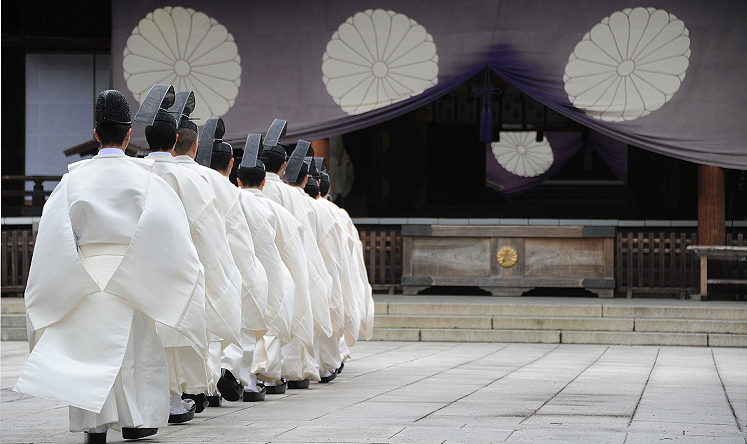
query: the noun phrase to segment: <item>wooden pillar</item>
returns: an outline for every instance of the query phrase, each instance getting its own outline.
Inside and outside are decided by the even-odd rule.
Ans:
[[[724,172],[722,168],[708,165],[699,165],[698,195],[698,244],[720,246],[725,244],[725,187]],[[708,264],[707,257],[701,257],[700,262],[700,298],[705,299],[708,295]]]
[[[699,165],[699,172],[698,195],[698,244],[703,245],[724,245],[725,241],[725,195],[724,172],[722,168],[708,165]]]
[[[328,165],[329,159],[329,139],[318,139],[320,140],[315,140],[311,142],[311,146],[314,151],[315,157],[320,158],[318,157],[324,158],[327,160],[325,164]]]

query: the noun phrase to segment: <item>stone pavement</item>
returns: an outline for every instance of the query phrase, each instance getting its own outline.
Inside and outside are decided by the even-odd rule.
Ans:
[[[548,344],[360,342],[353,349],[354,359],[348,362],[340,376],[329,384],[312,383],[310,388],[267,397],[264,403],[224,403],[223,407],[207,409],[188,424],[163,427],[155,437],[141,442],[188,443],[220,442],[243,443],[333,442],[338,443],[590,443],[639,444],[644,443],[747,444],[747,348],[716,348]],[[1,342],[2,398],[0,405],[0,441],[4,443],[82,443],[82,434],[67,433],[68,409],[59,403],[19,395],[10,391],[29,353],[24,342]],[[108,442],[121,442],[120,432],[109,431]]]

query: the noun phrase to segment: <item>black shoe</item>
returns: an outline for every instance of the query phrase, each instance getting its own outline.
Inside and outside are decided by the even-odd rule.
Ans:
[[[186,393],[181,396],[182,399],[190,399],[195,402],[196,408],[195,413],[201,413],[209,404],[207,397],[204,393],[196,394],[186,394]]]
[[[221,372],[221,377],[217,383],[218,389],[225,400],[234,402],[242,399],[243,387],[232,374],[229,370],[223,368]]]
[[[344,362],[341,362],[340,366],[336,371],[337,374],[340,374],[344,368]]]
[[[106,432],[94,433],[90,433],[86,430],[84,433],[84,444],[106,444]]]
[[[324,376],[320,377],[320,383],[328,383],[333,380],[337,377],[337,373],[335,372],[332,373],[332,374],[328,376]]]
[[[243,390],[243,402],[259,402],[265,400],[266,389],[264,385],[258,384],[257,383],[257,387],[262,389],[258,392]]]
[[[211,407],[221,407],[222,403],[222,399],[220,395],[207,395],[206,397],[208,401],[208,406]]]
[[[265,386],[266,394],[284,394],[286,391],[287,385],[285,380],[282,380],[282,384],[280,385],[269,386]]]
[[[158,428],[152,428],[130,427],[121,427],[122,435],[123,439],[138,439],[154,435],[157,433]]]
[[[288,389],[308,389],[309,387],[309,381],[310,380],[306,379],[305,380],[301,380],[299,381],[295,380],[291,380],[287,381],[287,385]]]
[[[168,423],[173,424],[177,424],[187,422],[193,419],[195,414],[196,408],[196,404],[193,404],[187,412],[179,414],[170,414],[169,416]]]

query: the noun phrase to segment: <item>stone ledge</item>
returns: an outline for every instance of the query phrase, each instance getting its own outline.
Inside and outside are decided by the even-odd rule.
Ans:
[[[521,343],[559,343],[560,335],[559,331],[541,331],[519,330],[459,330],[421,329],[421,341],[438,342],[498,342]]]
[[[534,316],[540,313],[542,317],[602,317],[602,305],[540,305],[518,304],[469,304],[447,303],[433,304],[401,302],[403,303],[388,302],[388,315],[421,315],[444,316]]]
[[[708,346],[708,334],[680,333],[659,333],[637,332],[596,332],[574,331],[564,331],[562,334],[562,343],[573,344],[598,344],[621,345],[651,345],[674,346]]]
[[[686,307],[666,306],[651,307],[633,306],[603,305],[603,317],[622,318],[669,319],[686,319],[709,320],[729,320],[738,321],[747,319],[747,307],[743,308],[732,308],[696,307],[690,306]]]
[[[663,332],[686,333],[742,334],[747,335],[747,321],[729,321],[707,320],[656,319],[635,319],[635,332]]]
[[[560,317],[493,317],[493,329],[516,330],[570,330],[593,331],[613,331],[634,332],[634,319],[628,319],[606,318]]]
[[[402,315],[383,315],[375,317],[374,328],[419,328],[442,329],[492,329],[492,318],[488,316],[434,316]]]
[[[0,323],[3,329],[10,328],[26,328],[26,314],[2,314],[0,318]]]
[[[723,334],[719,334],[713,333],[708,335],[708,345],[711,347],[739,347],[743,348],[747,347],[747,335]]]
[[[2,297],[0,300],[0,312],[3,314],[26,314],[25,306],[25,302],[24,298],[18,297]]]
[[[371,340],[384,341],[405,341],[409,342],[416,341],[420,341],[420,329],[400,328],[375,328]]]
[[[3,328],[0,332],[0,340],[5,341],[27,341],[28,339],[27,332],[26,328]]]

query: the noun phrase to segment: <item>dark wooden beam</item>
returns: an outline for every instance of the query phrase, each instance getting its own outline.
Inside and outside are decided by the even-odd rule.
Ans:
[[[722,168],[708,165],[699,165],[699,171],[698,194],[698,244],[703,245],[724,245],[725,241],[725,190],[724,171]]]

